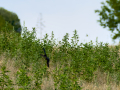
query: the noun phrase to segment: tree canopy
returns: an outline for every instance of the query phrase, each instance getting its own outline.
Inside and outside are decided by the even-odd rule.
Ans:
[[[120,23],[120,0],[106,0],[106,4],[103,2],[101,2],[102,6],[101,5],[101,10],[95,10],[95,14],[96,12],[99,13],[100,18],[101,19],[97,21],[101,23],[99,24],[105,28],[108,27],[111,32],[115,34],[114,35],[112,38],[113,40],[118,38],[119,36],[120,38],[120,28],[118,26]]]
[[[6,27],[6,22],[2,16],[0,14],[0,32],[4,30],[4,27]],[[13,28],[13,27],[9,22],[7,26],[9,29],[10,32]]]
[[[5,9],[1,7],[0,10],[0,29],[2,29],[6,23],[6,20],[8,22],[8,26],[10,30],[13,30],[13,27],[14,25],[14,29],[15,31],[20,33],[21,35],[21,29],[20,20],[17,15],[18,14],[16,14]]]

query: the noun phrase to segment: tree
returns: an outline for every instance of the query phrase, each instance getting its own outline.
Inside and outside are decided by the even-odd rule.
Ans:
[[[120,38],[120,28],[118,28],[118,26],[120,23],[120,0],[106,0],[107,5],[106,6],[104,2],[101,2],[102,6],[101,9],[103,10],[95,10],[95,14],[96,12],[99,13],[100,18],[101,19],[97,21],[101,23],[99,24],[105,28],[108,27],[111,32],[115,34],[114,35],[112,38],[114,40],[118,38],[119,36]],[[114,31],[115,31],[116,29],[117,33],[113,32]]]
[[[18,14],[16,14],[5,9],[1,7],[0,10],[0,28],[2,28],[4,23],[5,26],[6,21],[7,21],[10,28],[11,28],[12,25],[12,29],[14,25],[14,30],[19,33],[21,34],[21,29],[20,20],[17,15]]]
[[[4,29],[5,26],[6,28],[6,22],[2,16],[0,14],[0,31],[1,33]],[[9,30],[10,33],[13,28],[13,26],[9,23],[8,22],[7,27]]]

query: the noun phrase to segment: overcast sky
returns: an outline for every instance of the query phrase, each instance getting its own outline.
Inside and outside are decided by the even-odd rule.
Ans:
[[[32,30],[32,27],[36,27],[37,29],[37,37],[42,39],[47,32],[49,36],[51,36],[51,32],[53,31],[56,39],[60,41],[62,40],[63,36],[67,33],[69,33],[70,40],[73,35],[73,31],[76,29],[78,31],[79,39],[79,43],[83,43],[90,42],[91,40],[94,42],[96,41],[96,37],[98,37],[98,42],[109,43],[110,45],[117,44],[118,44],[119,40],[118,38],[116,41],[116,43],[113,42],[111,38],[111,34],[112,34],[106,27],[105,29],[98,24],[100,23],[96,21],[100,19],[99,18],[98,14],[93,11],[101,8],[101,3],[99,3],[106,0],[0,0],[0,7],[2,7],[10,11],[15,12],[18,16],[20,20],[22,27],[25,20],[25,26],[29,29],[27,30]],[[42,18],[41,22],[43,23],[45,27],[41,26],[42,28],[42,37],[41,35],[40,22],[40,18]],[[86,37],[86,34],[88,34],[88,37]],[[37,26],[38,23],[38,28]],[[41,16],[40,14],[41,12]]]

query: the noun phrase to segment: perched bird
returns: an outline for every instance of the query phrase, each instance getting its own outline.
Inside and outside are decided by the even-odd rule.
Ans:
[[[45,57],[45,58],[47,61],[47,67],[49,67],[49,62],[50,60],[47,56],[45,50],[45,48],[43,48],[45,55],[39,54],[44,57]]]

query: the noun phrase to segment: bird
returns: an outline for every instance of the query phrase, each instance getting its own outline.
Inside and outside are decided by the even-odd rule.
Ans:
[[[49,64],[50,60],[47,56],[45,50],[45,48],[43,48],[45,55],[39,54],[42,56],[47,60],[47,67],[49,67]]]

